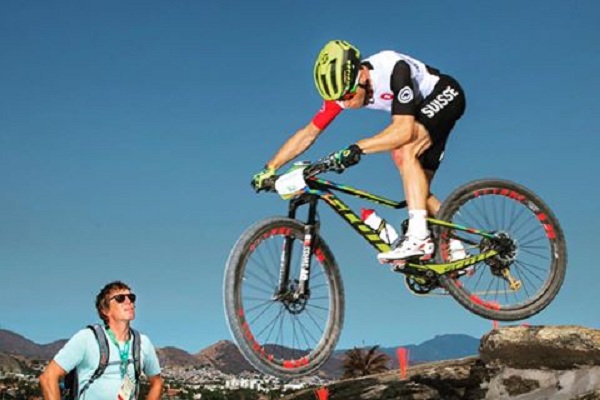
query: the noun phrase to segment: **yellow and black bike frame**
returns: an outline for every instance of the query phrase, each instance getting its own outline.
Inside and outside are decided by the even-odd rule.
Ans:
[[[318,234],[319,226],[316,216],[317,204],[319,200],[324,201],[340,216],[362,237],[379,252],[391,251],[390,245],[380,238],[378,233],[369,226],[347,205],[332,192],[336,191],[350,195],[381,205],[396,209],[402,209],[407,207],[406,201],[395,201],[344,185],[313,177],[306,179],[308,186],[289,202],[288,218],[296,219],[297,211],[300,206],[308,204],[308,212],[304,235],[300,278],[296,296],[305,297],[309,294],[310,259],[315,247],[315,238]],[[407,262],[400,272],[421,271],[431,271],[438,275],[460,270],[497,255],[498,251],[491,250],[454,262],[440,264]],[[279,289],[277,295],[285,294],[290,271],[289,264],[293,241],[290,237],[284,240],[284,251],[281,262]],[[426,218],[430,224],[467,232],[491,239],[495,238],[494,234],[432,218]],[[472,245],[478,244],[464,241]]]

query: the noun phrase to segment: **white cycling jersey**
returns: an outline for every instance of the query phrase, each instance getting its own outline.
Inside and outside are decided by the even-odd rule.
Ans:
[[[413,101],[418,103],[432,92],[434,87],[439,80],[439,76],[433,69],[428,67],[422,62],[406,55],[392,51],[383,51],[364,60],[363,64],[370,68],[370,82],[372,86],[373,94],[370,103],[365,106],[367,108],[391,111],[393,98],[397,97],[400,103],[407,103]],[[396,84],[401,82],[402,86],[396,95],[392,83]]]
[[[363,60],[361,64],[370,69],[370,87],[372,91],[369,102],[364,106],[367,108],[388,111],[395,115],[415,115],[417,108],[426,97],[431,94],[440,79],[439,71],[410,56],[393,51],[386,50],[375,54]],[[322,130],[344,109],[343,101],[325,101],[322,108],[313,119],[313,123]]]

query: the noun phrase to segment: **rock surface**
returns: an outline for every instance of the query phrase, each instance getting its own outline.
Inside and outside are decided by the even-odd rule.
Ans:
[[[558,327],[538,326],[536,327],[510,327],[492,331],[482,338],[480,346],[480,355],[482,360],[487,363],[494,362],[517,368],[535,368],[570,369],[580,365],[593,365],[600,366],[600,331],[577,326],[562,326]]]
[[[390,399],[423,400],[427,399],[454,400],[600,400],[600,331],[576,326],[534,326],[530,327],[504,327],[486,334],[481,340],[479,357],[474,357],[415,366],[409,369],[406,379],[402,379],[398,370],[357,379],[336,382],[328,387],[330,400],[385,400]],[[311,389],[286,397],[287,400],[315,400],[315,392]]]

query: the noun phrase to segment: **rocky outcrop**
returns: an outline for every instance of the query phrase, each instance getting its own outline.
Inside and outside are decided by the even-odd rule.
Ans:
[[[429,399],[454,400],[600,400],[600,331],[576,326],[534,326],[530,327],[504,327],[486,334],[481,340],[479,357],[419,365],[409,369],[406,379],[401,379],[399,371],[392,371],[382,374],[334,383],[328,387],[330,400],[375,399],[380,400],[390,399],[422,400]],[[307,390],[285,398],[289,400],[315,400],[314,390]]]
[[[574,326],[548,327],[541,326],[537,327],[514,327],[491,331],[482,338],[480,346],[480,355],[482,360],[487,363],[494,362],[511,367],[524,369],[531,368],[570,369],[580,366],[600,366],[600,331],[582,327]]]

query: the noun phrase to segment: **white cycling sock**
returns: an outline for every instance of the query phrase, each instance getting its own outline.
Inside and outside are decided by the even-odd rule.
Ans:
[[[424,239],[429,237],[430,233],[427,227],[427,223],[426,219],[427,215],[427,210],[409,210],[409,222],[408,226],[407,235],[419,239]]]

